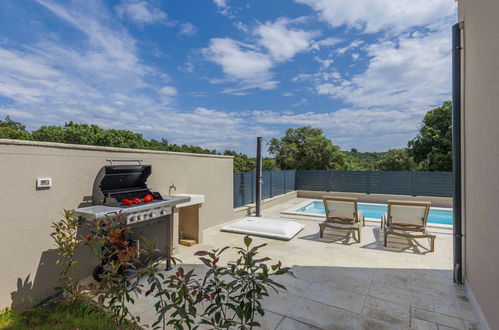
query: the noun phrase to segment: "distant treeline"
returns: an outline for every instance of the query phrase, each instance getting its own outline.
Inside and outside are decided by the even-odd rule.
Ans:
[[[0,120],[0,138],[31,140],[36,141],[52,142],[112,147],[156,150],[195,153],[208,154],[217,154],[216,150],[205,149],[198,146],[186,145],[169,144],[166,139],[157,140],[153,139],[149,140],[144,138],[142,134],[133,132],[128,130],[110,129],[104,129],[96,125],[81,124],[72,122],[68,122],[61,126],[53,125],[47,126],[43,126],[31,132],[27,131],[25,125],[19,122],[13,121],[8,115],[4,121]]]
[[[452,171],[451,128],[451,101],[445,101],[442,106],[429,110],[425,116],[418,135],[408,143],[408,148],[394,149],[383,152],[359,152],[354,148],[349,151],[343,151],[324,135],[322,129],[307,126],[288,129],[283,137],[270,139],[268,150],[273,157],[263,159],[263,170],[314,169],[403,171],[403,170]],[[234,172],[247,172],[255,170],[256,159],[229,149],[222,153],[197,146],[170,144],[167,139],[145,139],[142,134],[126,130],[104,129],[96,125],[92,125],[68,122],[61,126],[56,125],[44,126],[29,132],[23,124],[13,120],[8,115],[4,120],[0,120],[0,138],[14,139],[127,148],[207,154],[220,154],[234,156]]]

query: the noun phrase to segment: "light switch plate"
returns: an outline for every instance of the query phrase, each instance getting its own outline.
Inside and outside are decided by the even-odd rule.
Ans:
[[[36,185],[36,186],[38,189],[43,188],[50,188],[52,185],[52,179],[50,178],[37,178]]]

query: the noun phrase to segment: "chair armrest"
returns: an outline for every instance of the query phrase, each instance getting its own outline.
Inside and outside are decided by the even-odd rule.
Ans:
[[[383,227],[387,225],[387,213],[383,213],[381,217],[381,227]]]
[[[364,213],[362,211],[358,211],[358,221],[364,221]]]

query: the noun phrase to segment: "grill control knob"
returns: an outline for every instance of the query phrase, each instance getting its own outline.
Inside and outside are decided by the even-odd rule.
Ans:
[[[133,222],[137,221],[137,216],[133,216],[132,218],[131,216],[131,222]]]
[[[168,210],[165,209],[161,210],[161,214],[164,215],[168,214],[167,213],[167,211]]]
[[[137,218],[141,221],[145,219],[144,215],[141,215]]]
[[[155,212],[151,212],[150,217],[156,217],[156,213]]]

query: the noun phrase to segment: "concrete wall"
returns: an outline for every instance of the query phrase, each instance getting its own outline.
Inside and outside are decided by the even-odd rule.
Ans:
[[[147,185],[154,191],[167,195],[170,184],[175,183],[177,193],[196,193],[205,195],[205,202],[200,209],[200,227],[204,229],[232,219],[233,191],[233,162],[232,157],[98,147],[82,146],[8,140],[0,140],[0,201],[1,205],[0,220],[2,235],[0,242],[0,310],[6,307],[26,305],[45,297],[53,292],[53,288],[57,283],[56,255],[50,234],[52,222],[60,219],[63,209],[73,209],[83,202],[83,197],[92,195],[92,187],[96,174],[102,166],[107,165],[106,158],[139,158],[152,165],[152,172]],[[36,178],[51,177],[54,185],[48,190],[36,190],[35,185]],[[94,264],[92,260],[88,264],[82,263],[82,276],[88,276]]]
[[[467,285],[479,306],[491,329],[499,329],[499,247],[499,171],[499,51],[499,0],[459,0],[459,20],[464,22],[463,67],[463,125],[462,129],[463,139],[464,180],[463,189],[465,236],[465,278]]]

